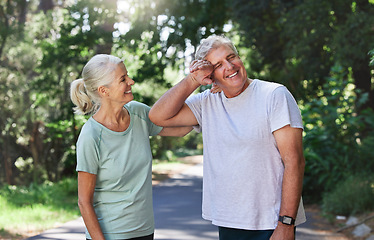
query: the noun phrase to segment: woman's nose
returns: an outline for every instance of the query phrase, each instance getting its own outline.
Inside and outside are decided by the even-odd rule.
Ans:
[[[129,78],[128,79],[127,83],[129,86],[134,85],[135,81],[133,79]]]

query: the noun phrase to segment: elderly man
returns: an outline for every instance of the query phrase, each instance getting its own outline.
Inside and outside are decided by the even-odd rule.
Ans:
[[[212,36],[203,40],[196,53],[196,60],[192,62],[189,74],[160,98],[151,109],[149,116],[154,123],[161,126],[192,126],[203,133],[204,155],[203,202],[203,218],[209,220],[218,227],[220,240],[256,239],[287,240],[295,239],[295,225],[306,221],[301,199],[302,184],[305,162],[303,155],[302,140],[303,125],[300,113],[295,100],[288,90],[281,85],[247,77],[247,73],[235,47],[230,40],[222,36]],[[198,94],[190,96],[200,85],[205,85],[215,83],[222,91],[214,94],[208,90]]]

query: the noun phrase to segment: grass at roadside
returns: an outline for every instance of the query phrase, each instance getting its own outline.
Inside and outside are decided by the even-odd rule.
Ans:
[[[0,189],[0,210],[1,214],[0,223],[0,233],[1,239],[22,239],[26,237],[31,236],[48,229],[75,218],[79,216],[79,210],[77,204],[77,180],[72,178],[63,180],[57,183],[48,183],[37,185],[33,184],[28,187],[10,186],[5,186]]]

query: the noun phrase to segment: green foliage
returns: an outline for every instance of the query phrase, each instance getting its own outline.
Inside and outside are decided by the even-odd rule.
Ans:
[[[373,48],[370,52],[369,50],[369,55],[371,56],[371,60],[369,64],[370,66],[374,66],[374,50]]]
[[[57,183],[32,184],[30,186],[26,187],[6,185],[0,189],[0,210],[2,214],[0,221],[0,229],[11,233],[35,231],[35,232],[42,231],[55,226],[55,224],[68,221],[77,218],[79,215],[79,211],[77,203],[77,178],[71,178],[69,179],[64,179]]]
[[[77,209],[77,198],[76,200],[77,192],[77,182],[76,178],[67,178],[55,183],[49,182],[41,184],[37,184],[33,183],[26,187],[22,186],[6,185],[2,187],[1,191],[1,196],[12,204],[19,207],[38,205],[40,204],[44,205],[48,205],[56,207],[60,206],[64,208],[68,207],[73,209]]]
[[[373,211],[374,209],[373,201],[374,197],[374,179],[372,175],[367,176],[363,175],[358,176],[351,176],[346,179],[344,179],[337,185],[335,189],[330,192],[328,192],[324,195],[322,207],[323,211],[329,214],[348,216],[354,214],[358,214]]]
[[[360,103],[363,99],[358,99],[353,85],[350,81],[349,74],[342,69],[338,64],[332,70],[331,75],[326,83],[317,93],[318,97],[311,99],[301,107],[305,128],[305,134],[304,141],[306,164],[304,183],[304,191],[306,199],[315,200],[320,200],[324,192],[332,190],[347,177],[355,173],[370,172],[374,171],[372,160],[359,153],[365,152],[373,143],[370,138],[364,135],[365,132],[372,132],[374,126],[373,122],[374,116],[373,112],[369,110],[364,114],[357,115],[355,106]],[[360,143],[361,139],[365,139],[363,143]]]
[[[251,1],[235,0],[232,3],[232,20],[237,23],[241,33],[243,43],[258,53],[253,69],[258,72],[267,70],[267,79],[285,84],[298,99],[304,99],[308,96],[313,96],[317,88],[322,87],[331,68],[338,61],[344,69],[351,69],[354,83],[362,92],[357,94],[369,93],[369,100],[366,104],[372,108],[374,103],[374,91],[371,85],[371,74],[368,64],[369,60],[367,52],[373,48],[374,37],[371,24],[374,20],[374,5],[366,1],[336,1],[314,0],[269,1],[255,0]],[[309,88],[303,88],[303,80],[309,80]]]
[[[81,0],[77,1],[61,1],[53,8],[40,10],[39,1],[4,1],[0,3],[0,98],[1,109],[0,120],[0,169],[0,183],[24,184],[31,182],[57,181],[67,175],[75,174],[75,142],[86,118],[73,115],[69,94],[71,80],[79,78],[84,65],[95,53],[110,53],[123,59],[131,77],[136,81],[133,91],[136,100],[151,105],[169,88],[183,77],[201,39],[213,34],[225,33],[233,40],[238,48],[250,77],[260,78],[285,84],[299,101],[305,123],[305,142],[306,168],[304,190],[307,200],[321,200],[324,192],[329,192],[349,176],[374,172],[373,154],[374,140],[374,126],[372,72],[374,60],[372,25],[374,13],[374,1],[329,1],[321,0],[285,1],[203,0],[199,1],[181,0],[125,0],[127,7],[117,12],[115,0]],[[200,154],[202,147],[201,134],[191,133],[183,138],[171,138],[151,137],[153,157],[172,160],[180,154],[194,154],[196,149]]]
[[[128,6],[133,6],[133,14],[130,15],[131,23],[131,28],[127,33],[120,37],[122,42],[133,49],[146,53],[139,56],[145,62],[141,66],[139,73],[140,80],[150,76],[157,82],[159,77],[161,77],[166,63],[170,64],[184,70],[184,60],[190,61],[195,50],[201,39],[207,37],[213,33],[220,34],[223,32],[223,26],[228,22],[229,11],[227,11],[227,1],[223,0],[215,1],[208,0],[200,1],[180,0],[182,1],[166,0],[160,0],[156,1],[152,0],[142,1],[133,0],[128,2]],[[152,61],[153,56],[157,56],[157,61]],[[151,65],[153,69],[148,69]],[[152,72],[157,74],[150,75]]]

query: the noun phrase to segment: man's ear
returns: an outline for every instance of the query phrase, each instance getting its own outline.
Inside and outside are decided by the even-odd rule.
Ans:
[[[98,92],[101,97],[104,97],[109,95],[109,93],[108,89],[104,86],[99,86],[98,88]]]

